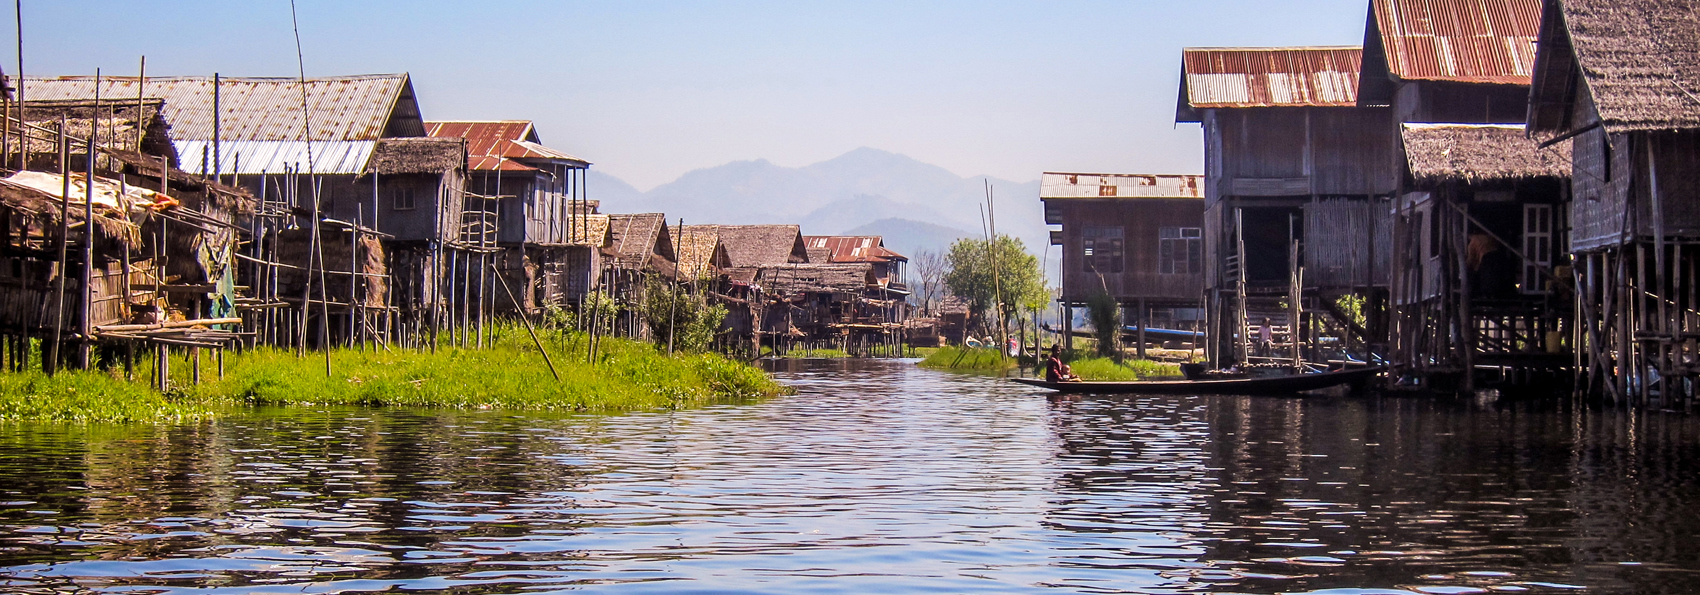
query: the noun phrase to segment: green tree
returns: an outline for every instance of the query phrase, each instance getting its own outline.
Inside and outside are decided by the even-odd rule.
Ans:
[[[1017,315],[1018,310],[1036,310],[1045,308],[1049,297],[1038,259],[1027,251],[1019,239],[1001,234],[993,241],[963,238],[958,240],[951,246],[948,254],[949,268],[944,280],[952,294],[968,301],[972,313],[983,320],[995,320],[994,305],[1001,300],[1005,317]],[[993,275],[994,263],[997,272],[995,280]]]
[[[638,307],[659,349],[666,349],[671,334],[673,349],[681,352],[696,353],[710,350],[728,313],[725,305],[709,304],[703,295],[690,293],[657,275],[648,275],[646,279],[646,290]]]

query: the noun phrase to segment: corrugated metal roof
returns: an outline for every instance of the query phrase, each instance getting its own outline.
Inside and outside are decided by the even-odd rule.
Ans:
[[[434,121],[426,123],[427,134],[436,137],[460,137],[468,140],[469,166],[474,171],[531,171],[537,168],[513,160],[522,159],[560,161],[579,167],[589,166],[589,162],[566,153],[543,146],[531,121],[523,120],[499,121]]]
[[[245,174],[282,173],[286,167],[304,172],[308,171],[308,143],[299,141],[221,141],[218,152],[219,160],[218,171],[224,174]],[[362,174],[376,144],[376,141],[319,141],[311,143],[312,155],[311,169],[314,174]],[[210,174],[213,170],[212,142],[208,140],[174,140],[173,144],[179,155],[182,169],[192,172]],[[207,171],[201,172],[203,151],[206,157]]]
[[[1182,103],[1195,109],[1296,106],[1343,107],[1355,105],[1362,54],[1361,47],[1335,47],[1247,48],[1186,48],[1183,53]]]
[[[829,251],[829,260],[833,263],[869,262],[887,262],[893,260],[908,261],[905,256],[884,247],[882,236],[804,236],[805,249],[824,249]]]
[[[306,83],[312,138],[304,137],[302,114],[302,87],[298,79],[279,77],[227,77],[219,80],[219,123],[221,140],[298,141],[303,140],[326,141],[373,140],[386,136],[424,136],[424,132],[407,73],[309,78]],[[102,77],[100,93],[103,99],[134,99],[139,93],[166,100],[164,111],[173,139],[206,140],[213,138],[213,77],[174,76],[168,77]],[[25,77],[25,99],[92,99],[95,77],[69,76],[48,78]],[[392,119],[399,125],[390,131]]]
[[[1179,174],[1101,174],[1046,172],[1041,177],[1040,199],[1082,198],[1203,198],[1204,184],[1203,175]]]
[[[1437,80],[1474,83],[1529,85],[1541,17],[1541,0],[1372,0],[1371,9],[1389,70],[1396,78],[1408,80]]]

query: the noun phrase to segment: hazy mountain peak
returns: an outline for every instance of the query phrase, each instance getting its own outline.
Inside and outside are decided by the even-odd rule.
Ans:
[[[940,230],[979,229],[986,176],[965,177],[909,156],[869,147],[860,147],[828,160],[800,167],[785,167],[764,159],[742,160],[688,172],[675,180],[645,192],[604,200],[606,212],[665,212],[671,220],[682,217],[691,222],[734,224],[775,223],[801,224],[805,234],[838,234],[882,220],[897,219],[927,223],[935,227],[895,225],[889,220],[879,227],[916,238],[894,238],[911,251],[955,234]],[[1019,183],[990,179],[998,188],[999,228],[1037,247],[1047,238],[1041,216],[1037,181]],[[603,180],[598,186],[622,195],[629,187]]]

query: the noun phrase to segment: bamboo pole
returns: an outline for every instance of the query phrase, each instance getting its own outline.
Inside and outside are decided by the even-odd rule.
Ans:
[[[560,376],[545,348],[536,334],[529,318],[522,311],[519,317],[524,324],[528,332],[557,382],[561,380]],[[493,276],[504,290],[506,294],[514,305],[517,311],[522,310],[519,302],[504,279],[498,274]]]
[[[58,241],[59,247],[55,293],[57,298],[57,304],[54,310],[54,333],[53,340],[43,361],[43,371],[50,376],[57,372],[64,333],[64,318],[69,234],[69,194],[71,189],[70,172],[68,164],[69,152],[65,129],[67,125],[67,116],[61,112],[58,143],[60,172],[62,177],[62,192],[60,200],[60,221]]]
[[[91,127],[90,136],[86,144],[87,150],[85,161],[86,175],[84,193],[84,221],[82,255],[82,274],[81,301],[78,320],[81,337],[78,344],[77,361],[79,369],[88,370],[90,361],[93,290],[93,254],[94,232],[93,195],[95,191],[95,166],[98,153],[100,89],[101,73],[97,67],[95,79],[94,102],[94,113],[90,123]]]

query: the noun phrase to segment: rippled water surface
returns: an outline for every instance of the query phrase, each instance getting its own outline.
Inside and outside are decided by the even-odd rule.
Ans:
[[[1053,398],[990,378],[925,371],[899,362],[792,362],[778,372],[799,394],[754,404],[607,417],[395,410],[269,411],[174,428],[0,425],[0,593],[347,593],[436,590],[473,593],[547,593],[559,591],[734,592],[1139,592],[1275,593],[1688,592],[1700,591],[1700,426],[1686,416],[1572,410],[1543,406],[1362,398],[1106,397]]]

